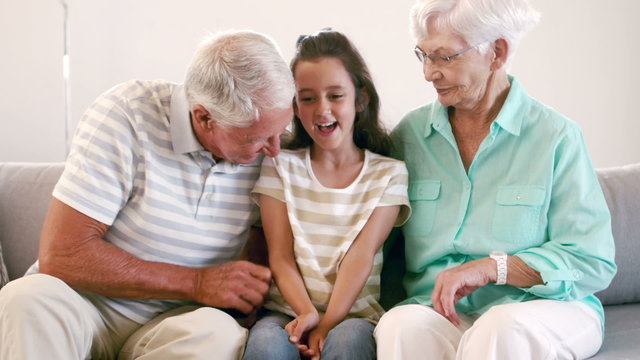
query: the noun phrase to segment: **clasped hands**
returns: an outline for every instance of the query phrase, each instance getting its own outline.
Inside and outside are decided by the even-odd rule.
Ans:
[[[289,341],[295,344],[302,356],[314,360],[320,360],[320,355],[326,338],[330,329],[321,324],[319,315],[316,310],[315,312],[301,314],[285,326],[285,330],[290,336]]]

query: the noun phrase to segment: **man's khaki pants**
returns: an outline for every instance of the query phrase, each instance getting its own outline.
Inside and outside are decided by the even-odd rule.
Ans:
[[[119,352],[119,359],[237,359],[241,358],[248,331],[243,328],[229,315],[218,309],[192,306],[178,308],[158,316],[143,326],[123,316],[100,302],[100,297],[78,293],[57,278],[42,274],[36,274],[17,279],[6,285],[0,292],[0,359],[115,359]]]

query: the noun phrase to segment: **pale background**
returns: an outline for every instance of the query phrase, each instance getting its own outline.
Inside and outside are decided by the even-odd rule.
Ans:
[[[371,69],[382,99],[382,112],[387,127],[392,128],[408,110],[434,100],[436,96],[430,84],[424,81],[419,64],[411,51],[413,44],[408,31],[408,11],[415,0],[326,0],[314,2],[295,0],[235,0],[231,1],[199,0],[68,0],[70,75],[68,85],[70,104],[65,108],[65,90],[62,72],[63,36],[63,12],[60,0],[0,0],[0,161],[63,161],[66,153],[66,142],[86,107],[102,92],[116,84],[131,79],[165,79],[181,83],[195,45],[207,34],[224,29],[252,29],[273,36],[287,61],[292,57],[296,36],[329,27],[346,33],[361,50]],[[640,73],[637,64],[640,54],[640,21],[640,0],[530,0],[542,14],[541,23],[522,41],[510,72],[520,79],[528,93],[580,123],[596,168],[640,162],[639,125],[634,104],[638,102]],[[69,130],[65,131],[65,109],[69,109]]]

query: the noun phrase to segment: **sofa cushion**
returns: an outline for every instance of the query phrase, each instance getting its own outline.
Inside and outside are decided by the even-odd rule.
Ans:
[[[0,247],[3,248],[9,279],[14,279],[23,275],[27,269],[37,258],[40,233],[42,226],[51,198],[52,190],[64,168],[64,163],[0,163]]]
[[[637,257],[640,252],[640,223],[639,219],[640,209],[640,163],[629,165],[597,170],[598,177],[612,217],[612,230],[616,248],[615,262],[619,268],[616,275],[608,288],[596,294],[603,304],[607,305],[627,303],[640,301],[640,276],[638,276]]]

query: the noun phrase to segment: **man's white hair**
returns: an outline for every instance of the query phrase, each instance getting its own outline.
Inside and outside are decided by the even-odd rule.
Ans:
[[[262,110],[283,109],[291,106],[295,91],[292,74],[274,41],[265,35],[245,30],[243,31],[230,31],[218,33],[203,41],[198,47],[186,75],[185,90],[190,108],[198,104],[204,106],[216,123],[223,127],[250,127],[260,116]]]

